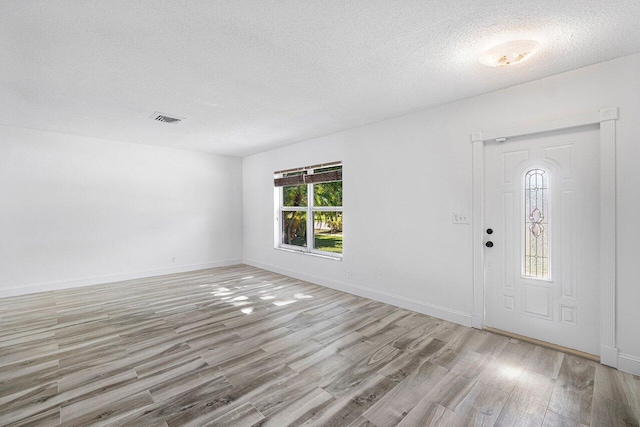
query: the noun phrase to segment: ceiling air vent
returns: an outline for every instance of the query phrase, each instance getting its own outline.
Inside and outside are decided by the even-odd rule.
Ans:
[[[153,119],[160,122],[171,124],[176,124],[184,120],[184,118],[175,117],[169,116],[165,114],[157,112],[156,112],[150,117]]]

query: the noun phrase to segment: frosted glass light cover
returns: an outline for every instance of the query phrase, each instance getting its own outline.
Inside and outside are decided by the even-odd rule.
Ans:
[[[539,42],[532,40],[515,40],[493,47],[481,55],[480,60],[481,64],[491,67],[504,67],[522,62],[530,58],[539,50],[540,44]]]

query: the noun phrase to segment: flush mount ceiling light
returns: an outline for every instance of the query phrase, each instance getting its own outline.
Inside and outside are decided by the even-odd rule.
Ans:
[[[494,47],[483,53],[480,57],[480,63],[487,66],[494,67],[504,67],[521,63],[536,54],[540,46],[539,42],[532,40],[514,40]]]

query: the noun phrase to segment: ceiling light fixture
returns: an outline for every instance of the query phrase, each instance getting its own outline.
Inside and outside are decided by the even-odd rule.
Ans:
[[[532,57],[540,49],[540,43],[533,40],[514,40],[494,47],[483,53],[480,57],[480,63],[490,67],[504,67],[520,63]]]

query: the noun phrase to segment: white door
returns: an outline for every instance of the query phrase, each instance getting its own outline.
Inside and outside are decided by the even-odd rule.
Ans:
[[[595,125],[525,137],[511,138],[504,142],[485,142],[485,213],[484,236],[485,248],[485,324],[491,327],[594,354],[599,354],[599,317],[598,292],[600,236],[599,221],[600,196],[599,127]]]

